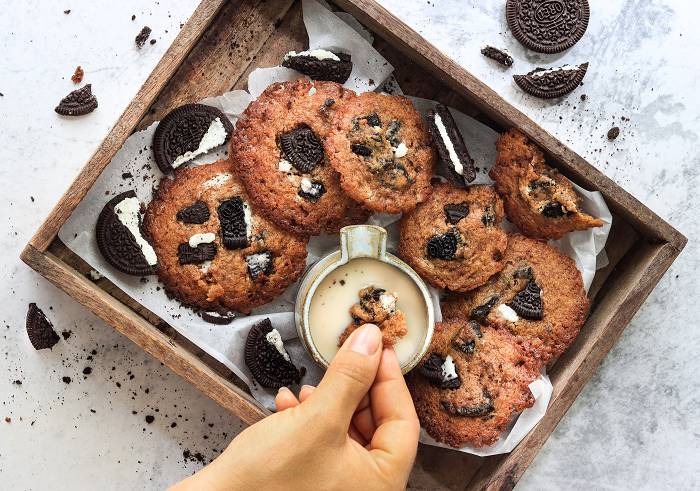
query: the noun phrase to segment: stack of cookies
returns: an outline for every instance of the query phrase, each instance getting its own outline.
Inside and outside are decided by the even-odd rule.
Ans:
[[[365,222],[372,212],[401,213],[399,254],[429,283],[448,292],[443,305],[445,321],[438,324],[429,353],[408,380],[422,424],[435,439],[457,447],[467,444],[481,446],[493,443],[518,412],[534,403],[528,387],[547,363],[563,352],[576,336],[589,312],[580,273],[572,260],[541,240],[558,238],[571,231],[600,226],[603,222],[580,211],[579,199],[568,180],[546,164],[543,153],[518,131],[510,130],[498,140],[498,159],[490,174],[496,186],[472,185],[476,175],[473,161],[448,109],[439,105],[423,119],[406,97],[374,93],[357,94],[332,81],[303,79],[270,85],[247,109],[234,128],[223,113],[209,106],[190,104],[174,110],[160,122],[154,136],[154,156],[165,175],[142,220],[140,203],[133,192],[123,193],[106,204],[97,225],[98,246],[109,263],[124,273],[136,275],[157,274],[169,295],[200,311],[207,321],[223,324],[231,321],[233,311],[246,313],[274,299],[299,278],[305,267],[309,236],[337,233],[343,226]],[[264,321],[251,330],[245,358],[255,379],[263,386],[274,388],[300,381],[304,371],[296,369],[277,331]],[[229,158],[210,164],[187,167],[188,161],[226,142],[229,146]],[[507,233],[500,227],[506,216],[524,235]],[[345,59],[324,54],[324,58],[347,70]],[[312,57],[320,54],[303,52],[294,56]]]

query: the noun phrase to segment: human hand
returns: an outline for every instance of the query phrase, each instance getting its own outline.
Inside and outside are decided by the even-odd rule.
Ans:
[[[195,489],[221,490],[330,489],[351,489],[361,485],[364,490],[404,489],[416,454],[419,430],[418,419],[394,351],[382,348],[381,332],[376,326],[368,324],[358,329],[346,340],[317,388],[304,386],[298,399],[287,389],[281,389],[276,399],[278,411],[240,433],[217,459],[193,476],[175,486],[174,490]]]

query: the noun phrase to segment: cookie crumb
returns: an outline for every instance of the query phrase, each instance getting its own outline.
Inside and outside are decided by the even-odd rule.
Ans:
[[[12,419],[11,421],[11,417],[5,417],[4,419],[6,423],[11,423]]]
[[[144,26],[137,36],[136,35],[135,41],[137,48],[141,49],[145,44],[149,37],[151,33],[151,28],[147,26]]]
[[[607,136],[608,140],[613,141],[611,140],[615,140],[619,135],[620,133],[620,128],[618,127],[613,127],[608,131]]]
[[[136,18],[136,15],[134,14],[132,14],[131,19],[133,22]]]
[[[151,45],[157,44],[155,43],[157,42],[156,39],[151,39],[150,42]]]
[[[70,384],[72,381],[71,377],[67,376],[63,376],[62,379],[62,381],[66,384]]]
[[[146,423],[150,424],[154,422],[155,417],[152,415],[148,415],[144,417],[146,418],[145,419]]]
[[[76,67],[76,68],[73,75],[72,74],[71,79],[74,83],[78,84],[82,82],[84,74],[84,71],[80,65]]]
[[[71,13],[71,9],[67,9],[62,12],[67,15]]]

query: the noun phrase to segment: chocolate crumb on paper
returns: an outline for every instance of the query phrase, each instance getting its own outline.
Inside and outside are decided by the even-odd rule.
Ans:
[[[141,49],[145,44],[149,37],[151,33],[151,28],[147,26],[144,26],[137,36],[136,35],[135,41],[137,48]]]
[[[616,126],[611,128],[610,129],[607,134],[607,138],[611,141],[614,140],[619,136],[620,132],[620,128]]]
[[[76,67],[76,68],[73,75],[72,74],[71,79],[74,83],[78,84],[82,82],[84,74],[84,71],[80,65]]]

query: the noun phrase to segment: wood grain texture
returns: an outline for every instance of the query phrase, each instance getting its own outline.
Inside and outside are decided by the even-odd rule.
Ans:
[[[35,234],[30,243],[36,250],[45,251],[56,236],[60,228],[80,202],[106,166],[134,129],[152,103],[184,60],[189,52],[209,26],[212,20],[223,4],[225,0],[203,0],[186,23],[171,45],[108,134]]]

